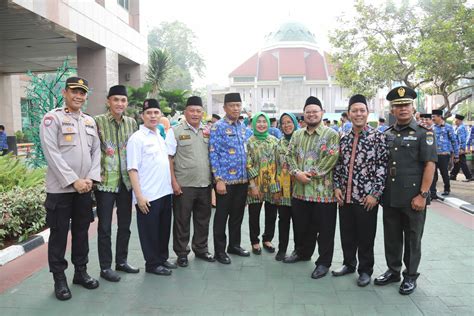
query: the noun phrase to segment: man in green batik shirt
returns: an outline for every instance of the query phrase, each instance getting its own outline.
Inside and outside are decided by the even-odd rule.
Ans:
[[[101,184],[97,186],[95,194],[97,202],[98,230],[98,252],[102,278],[112,282],[121,281],[118,273],[111,269],[112,260],[111,239],[111,228],[114,203],[117,208],[117,235],[115,261],[117,270],[129,273],[138,273],[139,269],[133,267],[127,263],[132,207],[132,198],[131,185],[127,170],[126,153],[126,148],[129,137],[138,129],[136,121],[132,118],[124,115],[128,102],[126,87],[121,85],[117,85],[110,88],[107,100],[108,111],[104,114],[95,117],[98,129],[101,146]]]
[[[290,172],[295,178],[292,196],[292,210],[294,225],[294,233],[296,237],[295,252],[290,256],[284,259],[284,263],[292,263],[298,261],[306,261],[310,260],[315,248],[317,239],[319,256],[316,262],[316,267],[312,274],[312,278],[317,279],[326,275],[332,262],[334,247],[334,240],[337,209],[333,186],[333,170],[339,155],[339,134],[332,129],[321,124],[322,117],[324,113],[321,102],[318,98],[312,96],[307,99],[303,109],[305,122],[307,126],[294,132],[289,145],[288,160]]]

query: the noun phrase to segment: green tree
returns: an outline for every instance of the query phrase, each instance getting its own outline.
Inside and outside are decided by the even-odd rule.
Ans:
[[[75,69],[69,66],[69,59],[66,59],[54,74],[35,74],[29,71],[30,82],[26,89],[28,102],[22,105],[25,108],[21,110],[29,113],[30,123],[29,127],[25,134],[29,140],[34,143],[34,148],[35,154],[30,158],[28,158],[30,163],[35,167],[46,166],[46,161],[42,149],[39,134],[39,128],[41,124],[43,116],[48,112],[55,108],[61,107],[63,103],[63,98],[62,91],[65,86],[65,82],[67,78],[76,73]]]
[[[171,110],[180,111],[184,110],[185,105],[189,91],[185,90],[177,89],[173,90],[167,91],[164,90],[160,92],[160,96],[164,99],[165,99],[167,103]]]
[[[151,85],[150,97],[157,98],[160,90],[168,75],[172,67],[172,61],[170,56],[165,50],[156,48],[152,48],[149,57],[149,61],[148,70],[146,74],[146,78],[147,82]]]
[[[355,4],[355,16],[340,16],[338,29],[331,33],[330,40],[334,48],[333,59],[337,66],[336,78],[342,86],[350,88],[354,93],[363,93],[372,97],[378,88],[390,87],[393,81],[402,83],[410,87],[424,90],[429,93],[442,95],[445,103],[440,107],[451,112],[454,107],[472,95],[472,85],[470,81],[473,77],[471,67],[473,61],[474,35],[473,23],[474,17],[472,9],[468,8],[465,0],[420,0],[413,4],[406,0],[400,2],[388,1],[381,5],[372,5],[360,0]]]
[[[151,30],[148,36],[148,42],[150,47],[165,50],[170,53],[172,61],[172,66],[166,80],[163,85],[164,89],[169,90],[181,89],[184,90],[190,90],[192,85],[194,75],[202,77],[205,67],[205,63],[197,48],[196,43],[197,38],[193,31],[187,27],[184,23],[177,21],[171,22],[163,22],[157,27]]]

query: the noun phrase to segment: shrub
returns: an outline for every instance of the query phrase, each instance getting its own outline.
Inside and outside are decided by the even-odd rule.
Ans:
[[[23,189],[32,188],[44,185],[45,173],[45,168],[29,169],[22,160],[10,154],[4,156],[0,156],[0,192],[6,192],[16,187],[25,188]]]
[[[46,195],[44,185],[31,188],[25,188],[15,187],[14,189],[4,192],[0,192],[0,245],[1,247],[6,239],[17,239],[21,242],[25,240],[32,234],[39,232],[46,224],[46,211],[43,205]]]

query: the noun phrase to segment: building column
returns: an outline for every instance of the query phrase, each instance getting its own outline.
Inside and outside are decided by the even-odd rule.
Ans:
[[[127,86],[131,86],[135,88],[142,86],[143,82],[143,78],[145,78],[146,71],[147,69],[146,65],[130,64],[119,64],[119,84]]]
[[[20,76],[18,75],[0,74],[0,125],[5,125],[5,131],[8,136],[13,136],[14,132],[22,129],[21,110],[21,95]]]
[[[78,75],[88,80],[90,89],[86,111],[88,114],[93,115],[101,114],[105,112],[105,103],[108,90],[111,86],[119,84],[118,54],[107,48],[92,49],[81,47],[77,49]]]

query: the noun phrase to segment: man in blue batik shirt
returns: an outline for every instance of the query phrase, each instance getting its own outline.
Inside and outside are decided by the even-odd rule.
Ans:
[[[452,152],[454,152],[454,161],[456,164],[459,160],[459,144],[453,128],[450,124],[445,123],[442,110],[432,110],[432,117],[434,124],[434,130],[436,138],[438,161],[436,164],[442,176],[444,185],[444,191],[441,195],[446,196],[450,194],[450,181],[449,177],[448,166]],[[436,199],[436,185],[438,178],[438,174],[436,171],[434,177],[430,190],[432,199]]]
[[[454,124],[455,122],[454,132],[457,138],[459,145],[459,162],[455,163],[453,168],[451,171],[450,180],[456,180],[457,175],[461,168],[466,178],[463,182],[469,182],[474,180],[468,166],[466,162],[466,147],[468,139],[468,131],[463,122],[465,117],[462,115],[456,114]]]
[[[209,151],[211,167],[216,187],[216,209],[213,226],[215,258],[218,262],[230,265],[231,261],[225,250],[227,242],[225,233],[227,221],[229,223],[229,240],[227,252],[241,256],[249,256],[250,252],[240,247],[241,237],[241,226],[243,218],[248,188],[248,179],[246,165],[246,143],[251,134],[244,124],[238,121],[242,105],[239,93],[229,93],[225,95],[224,105],[225,117],[214,124],[211,129]]]

